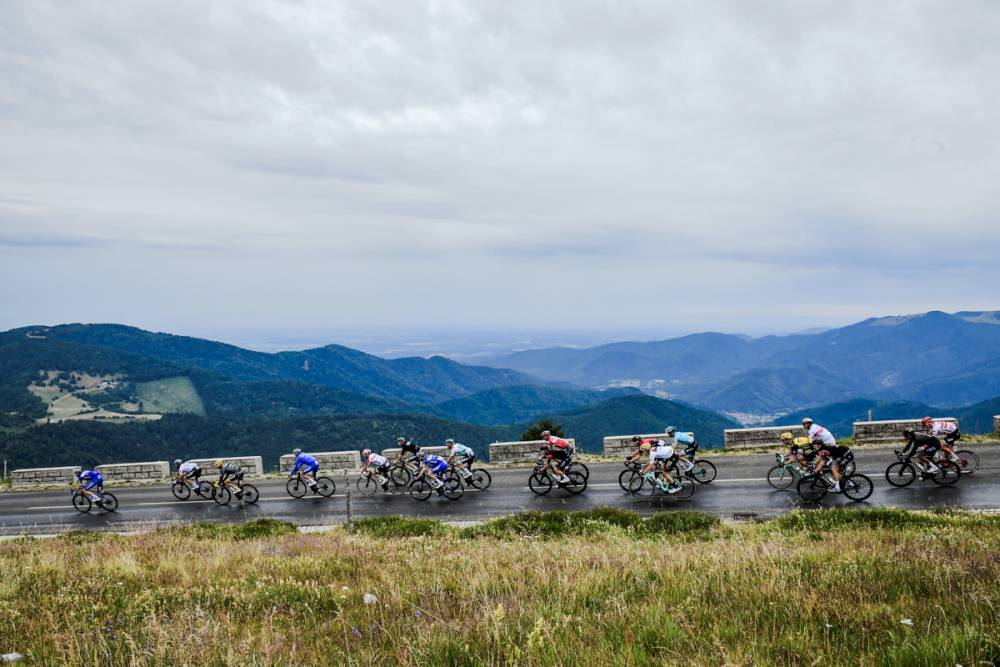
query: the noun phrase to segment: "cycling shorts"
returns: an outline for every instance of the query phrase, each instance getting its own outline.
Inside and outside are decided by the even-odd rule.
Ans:
[[[320,466],[318,462],[317,464],[311,466],[307,466],[302,469],[304,473],[307,473],[315,475],[319,470]]]
[[[101,490],[103,486],[103,478],[91,478],[84,487],[85,490],[90,490],[96,487],[99,490]]]
[[[959,430],[956,430],[944,436],[943,440],[950,446],[956,444],[954,443],[961,439],[961,434]]]
[[[935,454],[940,450],[941,446],[940,440],[935,437],[929,442],[923,445],[921,449],[925,455],[931,457]]]
[[[462,466],[468,467],[472,465],[476,459],[475,454],[467,456],[459,457],[459,461]]]
[[[439,473],[444,471],[448,469],[448,464],[444,461],[440,461],[428,466],[432,473]]]
[[[552,447],[554,448],[549,449],[549,455],[554,459],[561,462],[566,460],[569,456],[569,451],[566,449]]]

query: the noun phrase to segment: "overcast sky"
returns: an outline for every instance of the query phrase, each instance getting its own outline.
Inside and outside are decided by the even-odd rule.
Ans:
[[[1000,307],[1000,2],[702,2],[469,2],[61,1],[6,0],[0,17],[0,328],[67,321],[113,321],[185,333],[230,327],[471,327],[674,331],[785,331],[851,322],[871,315]]]

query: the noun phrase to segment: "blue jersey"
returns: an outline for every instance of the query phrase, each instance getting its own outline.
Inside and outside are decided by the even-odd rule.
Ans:
[[[436,473],[441,472],[448,469],[448,464],[445,458],[435,455],[429,455],[423,458],[423,463]]]
[[[693,437],[687,433],[677,431],[674,438],[676,444],[685,445],[689,445],[694,444],[695,441]]]
[[[103,476],[98,472],[94,470],[85,470],[80,473],[80,482],[85,484],[85,488],[89,489],[103,484]]]
[[[300,467],[308,470],[315,471],[319,469],[319,462],[311,455],[302,453],[297,456],[291,473],[295,473]]]

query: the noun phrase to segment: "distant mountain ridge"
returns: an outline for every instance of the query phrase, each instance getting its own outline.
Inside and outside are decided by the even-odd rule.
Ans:
[[[730,413],[771,414],[787,412],[808,406],[868,395],[883,400],[906,400],[959,405],[984,400],[1000,393],[1000,311],[959,312],[954,314],[932,311],[925,314],[872,318],[841,328],[814,333],[748,339],[744,336],[718,333],[695,334],[663,341],[617,343],[584,349],[559,348],[524,351],[483,361],[491,365],[593,388],[636,386],[647,392]]]

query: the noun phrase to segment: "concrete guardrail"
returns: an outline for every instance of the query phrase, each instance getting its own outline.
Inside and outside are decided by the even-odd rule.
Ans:
[[[320,463],[320,474],[327,473],[342,473],[355,472],[361,468],[361,456],[359,451],[354,450],[326,452],[308,452]],[[279,458],[279,470],[284,473],[288,473],[292,468],[296,457],[290,453]]]
[[[262,456],[232,456],[230,457],[221,457],[201,459],[190,459],[190,461],[195,463],[201,467],[204,475],[210,475],[217,470],[214,466],[216,458],[221,458],[224,464],[232,462],[240,465],[247,477],[263,476],[264,470]]]
[[[905,420],[863,421],[853,423],[853,435],[855,444],[875,444],[897,442],[903,444],[902,430],[909,428],[924,430],[919,418],[915,419]],[[958,424],[957,418],[945,417],[947,418],[936,418],[935,421],[946,421]]]
[[[82,469],[78,466],[63,467],[16,469],[11,472],[12,484],[16,486],[29,486],[70,484],[75,480],[74,472]]]
[[[96,469],[107,481],[124,481],[128,482],[162,480],[170,476],[170,464],[166,461],[155,461],[153,462],[146,462],[98,465]]]
[[[801,425],[788,425],[784,426],[737,429],[728,429],[724,431],[724,449],[735,449],[765,447],[776,447],[781,445],[780,434],[786,432],[791,432],[794,437],[804,436],[806,432]]]
[[[1000,434],[1000,415],[998,415],[993,417],[993,421],[994,431],[995,433]]]
[[[632,440],[635,434],[629,435],[608,436],[603,439],[603,452],[605,456],[624,457],[632,454],[635,450]],[[669,442],[673,439],[667,437],[665,433],[662,432],[653,434],[637,434],[644,439],[662,439]],[[693,432],[685,432],[690,436],[694,437]]]
[[[497,442],[489,445],[489,459],[491,463],[532,462],[537,459],[540,447],[545,443],[541,440],[531,441]],[[575,439],[568,439],[575,450]]]

